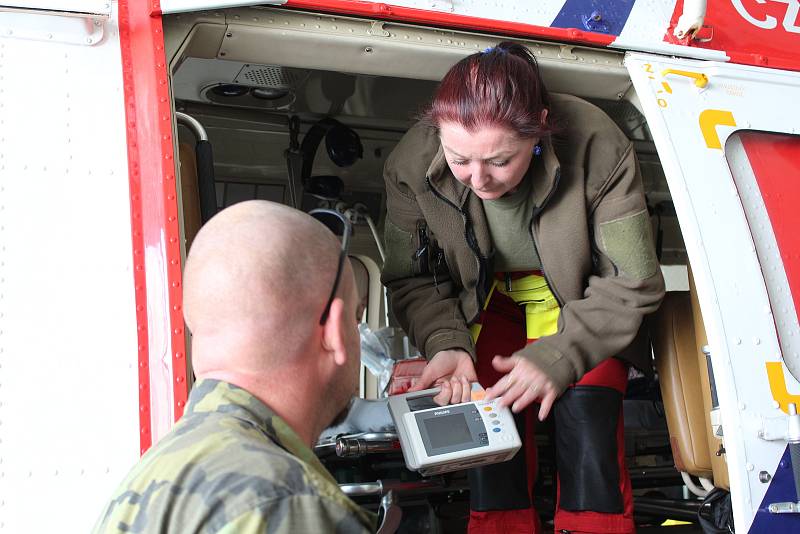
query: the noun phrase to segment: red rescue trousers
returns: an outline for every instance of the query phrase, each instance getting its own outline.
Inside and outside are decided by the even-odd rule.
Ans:
[[[472,492],[479,492],[484,488],[502,488],[498,493],[517,491],[528,494],[509,499],[510,505],[505,505],[493,497],[487,500],[490,504],[482,506],[478,511],[473,497],[468,530],[470,534],[541,533],[542,529],[535,509],[533,491],[537,469],[537,454],[535,440],[535,425],[539,406],[534,405],[523,410],[524,423],[518,423],[523,444],[523,467],[502,475],[503,481],[475,486],[474,473],[470,473]],[[503,292],[495,290],[491,294],[480,320],[480,331],[476,342],[477,360],[476,370],[480,384],[488,387],[503,376],[492,367],[491,362],[496,355],[509,356],[536,339],[528,339],[526,332],[530,330],[530,311],[526,322],[525,309]],[[622,406],[620,401],[616,429],[616,456],[621,504],[621,513],[605,513],[588,510],[561,510],[561,476],[558,483],[555,519],[555,532],[625,534],[635,532],[631,483],[625,464]],[[571,386],[593,386],[612,389],[624,395],[627,384],[628,366],[619,359],[610,358],[583,376],[581,380]],[[614,451],[605,451],[604,458],[614,458]],[[505,479],[522,477],[517,483]],[[613,435],[611,435],[609,448],[613,448]],[[501,277],[497,284],[504,284]],[[557,425],[554,432],[560,432]],[[597,414],[601,419],[605,414]]]

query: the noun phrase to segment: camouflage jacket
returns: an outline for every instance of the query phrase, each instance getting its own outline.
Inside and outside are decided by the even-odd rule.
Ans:
[[[344,495],[331,475],[288,425],[263,403],[243,389],[228,383],[214,380],[203,380],[196,383],[190,395],[186,412],[173,430],[144,455],[120,486],[95,527],[94,533],[262,533],[356,533],[375,532],[375,518]]]

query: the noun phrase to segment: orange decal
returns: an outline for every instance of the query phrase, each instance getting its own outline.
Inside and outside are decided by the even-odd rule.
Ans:
[[[782,362],[767,362],[766,365],[768,378],[771,392],[773,397],[780,405],[781,410],[788,414],[788,404],[793,403],[800,409],[800,395],[794,395],[789,393],[787,389]]]
[[[730,111],[720,110],[708,109],[701,112],[699,118],[699,123],[702,134],[708,148],[715,149],[721,149],[721,145],[718,133],[715,128],[720,125],[736,127],[736,124],[733,115]]]

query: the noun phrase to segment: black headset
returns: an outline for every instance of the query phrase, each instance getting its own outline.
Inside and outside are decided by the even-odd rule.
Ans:
[[[363,157],[363,147],[357,133],[350,128],[330,117],[324,117],[314,124],[304,137],[300,149],[303,158],[301,175],[303,184],[307,184],[311,176],[314,159],[320,143],[324,136],[326,143],[326,149],[329,157],[338,167],[347,167],[353,164],[359,159]]]

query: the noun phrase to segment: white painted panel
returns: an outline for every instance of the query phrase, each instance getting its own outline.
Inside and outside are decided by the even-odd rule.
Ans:
[[[109,15],[111,12],[111,0],[3,0],[0,5],[24,9],[30,9],[60,11],[64,12],[83,13],[100,14]]]
[[[190,0],[161,0],[160,5],[162,13],[167,14],[171,13],[188,12],[235,7],[258,5],[282,5],[286,3],[286,0]]]
[[[0,11],[0,35],[8,38],[38,40],[52,42],[88,46],[94,45],[102,40],[105,27],[103,18],[98,16],[75,17],[58,14],[37,14],[33,16],[28,12],[18,12],[14,11],[6,12]]]
[[[51,532],[89,532],[113,491],[139,456],[137,348],[122,70],[116,15],[106,22],[106,38],[92,47],[0,37],[0,331],[0,532],[12,534]]]
[[[564,6],[565,0],[509,1],[465,0],[393,0],[389,2],[383,2],[379,0],[369,0],[374,3],[383,3],[396,6],[448,13],[458,15],[498,20],[549,27],[552,22]]]
[[[729,59],[724,52],[694,47],[682,46],[664,42],[662,37],[666,34],[677,0],[636,0],[622,32],[609,47],[722,61]],[[465,0],[394,0],[388,3],[381,0],[368,0],[371,2],[451,14],[540,26],[548,28],[565,5],[565,0],[509,1]],[[596,4],[602,9],[603,2],[586,2],[587,9]],[[586,31],[583,27],[578,30]]]
[[[719,125],[714,129],[723,148],[730,135],[738,129],[794,133],[800,123],[800,110],[795,104],[800,98],[800,74],[745,66],[675,59],[629,53],[626,62],[659,154],[678,216],[696,284],[711,350],[714,372],[721,411],[736,529],[747,532],[768,487],[757,478],[760,471],[772,472],[786,445],[785,441],[765,441],[758,436],[769,418],[784,417],[773,403],[765,363],[781,361],[781,352],[763,271],[743,206],[743,200],[731,175],[724,150],[708,147],[700,127],[700,113],[707,109],[732,112],[736,126]],[[676,74],[664,74],[666,68],[707,75],[709,82],[704,88],[696,87],[692,78]],[[787,377],[789,392],[800,391],[797,381]]]

